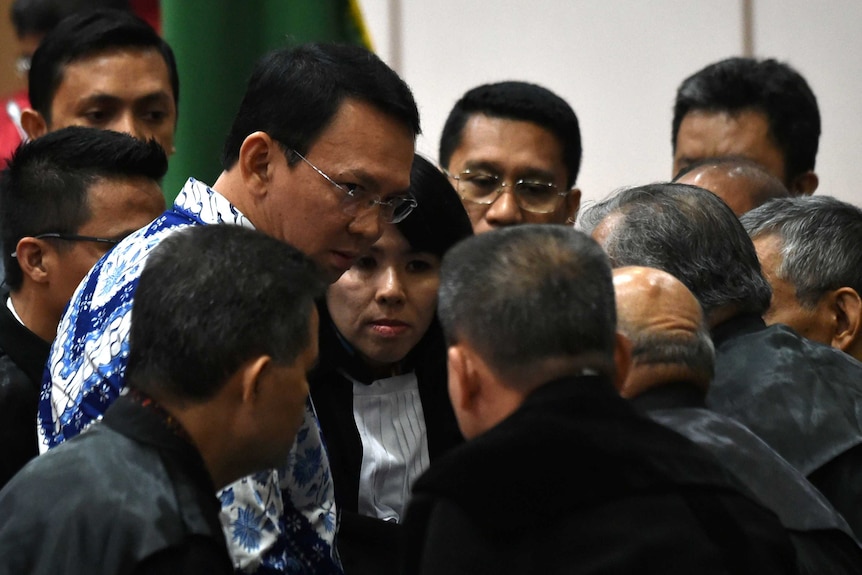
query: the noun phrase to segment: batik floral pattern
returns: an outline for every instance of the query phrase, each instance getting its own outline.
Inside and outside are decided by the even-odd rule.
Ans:
[[[253,227],[245,217],[222,196],[198,181],[189,179],[170,210],[119,244],[101,259],[79,285],[61,321],[56,339],[52,346],[41,389],[38,422],[40,449],[44,451],[78,434],[100,417],[123,390],[123,377],[128,357],[128,345],[133,295],[148,254],[165,237],[188,225],[229,224]],[[309,402],[298,439],[284,468],[241,479],[218,493],[222,504],[222,521],[236,567],[246,573],[342,573],[333,544],[336,514],[329,466],[313,407]]]

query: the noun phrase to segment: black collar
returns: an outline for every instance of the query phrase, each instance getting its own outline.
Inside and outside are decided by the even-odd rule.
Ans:
[[[743,314],[734,317],[714,327],[711,331],[711,336],[716,347],[720,345],[729,338],[739,335],[756,332],[765,329],[766,325],[761,316],[754,314]]]
[[[0,294],[0,347],[10,358],[27,376],[35,385],[40,386],[50,350],[50,342],[45,341],[21,324],[8,309],[7,300],[10,292],[3,290]]]
[[[648,390],[629,400],[634,407],[642,413],[658,409],[675,408],[706,408],[704,392],[692,383],[688,382],[672,382]]]

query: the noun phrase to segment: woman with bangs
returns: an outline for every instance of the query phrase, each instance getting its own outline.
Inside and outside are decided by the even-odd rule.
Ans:
[[[447,386],[446,348],[435,312],[441,260],[448,248],[473,233],[469,218],[448,179],[431,162],[417,155],[411,170],[411,193],[419,204],[404,221],[385,225],[381,238],[329,290],[320,306],[320,363],[308,379],[330,461],[340,517],[337,545],[347,575],[398,573],[400,526],[413,482],[439,455],[463,441],[450,403]]]

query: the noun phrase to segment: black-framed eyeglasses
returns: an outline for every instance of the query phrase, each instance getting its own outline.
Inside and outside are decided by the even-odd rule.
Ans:
[[[418,206],[418,202],[411,196],[398,196],[385,200],[369,192],[360,186],[355,184],[344,185],[337,182],[297,151],[290,151],[298,157],[335,187],[345,194],[341,202],[341,209],[348,215],[355,216],[363,211],[371,209],[376,205],[380,207],[380,216],[386,223],[398,223],[402,221]]]
[[[456,175],[444,170],[445,174],[457,181],[456,189],[461,198],[470,202],[487,206],[494,203],[507,187],[511,189],[520,208],[533,213],[551,213],[559,207],[561,198],[569,194],[569,191],[560,191],[555,183],[534,179],[521,179],[511,183],[504,181],[501,176],[485,171],[467,169]]]
[[[122,241],[122,238],[106,238],[91,236],[53,232],[49,232],[33,236],[34,239],[56,239],[68,241],[85,241],[108,244],[112,247],[116,245]],[[17,251],[11,253],[11,257],[17,257]]]

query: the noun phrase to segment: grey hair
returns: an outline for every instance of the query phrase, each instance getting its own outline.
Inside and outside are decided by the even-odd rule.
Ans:
[[[812,309],[826,292],[843,287],[851,287],[862,295],[862,209],[830,196],[819,195],[774,199],[743,215],[741,221],[752,240],[772,235],[777,236],[781,241],[781,262],[776,271],[779,278],[792,284],[796,290],[796,297],[803,306]]]
[[[715,363],[715,353],[714,346],[705,322],[701,322],[696,332],[682,333],[640,329],[626,321],[621,315],[618,319],[618,328],[632,343],[632,357],[635,363],[642,365],[678,365],[687,367],[693,374],[704,381],[711,381],[714,375]]]
[[[610,197],[590,207],[582,214],[578,229],[591,232],[609,217],[619,216],[602,242],[613,267],[636,265],[656,268],[668,272],[686,285],[699,301],[707,317],[716,310],[733,306],[741,313],[761,314],[768,309],[771,298],[771,288],[764,277],[752,242],[732,210],[717,196],[699,187],[674,183],[656,183],[620,190]]]

